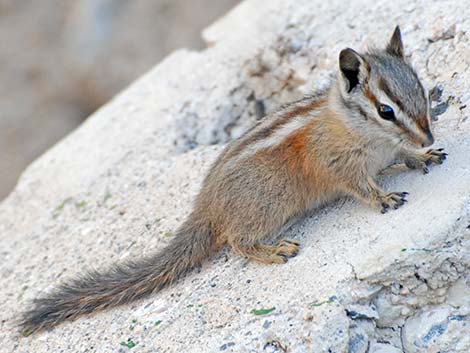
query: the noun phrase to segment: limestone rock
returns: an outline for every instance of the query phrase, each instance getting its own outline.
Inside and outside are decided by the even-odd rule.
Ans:
[[[461,328],[469,318],[467,294],[470,263],[470,151],[468,21],[470,10],[462,1],[452,5],[438,2],[363,0],[360,7],[343,1],[273,0],[262,4],[254,0],[248,0],[204,32],[210,47],[202,52],[177,51],[94,115],[85,124],[29,167],[12,195],[0,207],[0,233],[2,238],[1,289],[0,301],[2,308],[0,326],[1,351],[27,352],[95,351],[100,352],[128,351],[119,343],[134,342],[139,352],[365,352],[369,346],[375,352],[415,351],[423,347],[439,347],[441,352],[468,352],[470,348],[466,329]],[[291,227],[285,235],[302,241],[301,253],[284,265],[262,266],[223,252],[209,260],[198,273],[194,272],[173,286],[142,301],[63,324],[52,331],[20,339],[13,323],[29,301],[65,279],[89,268],[100,268],[124,258],[138,257],[163,248],[190,209],[191,202],[210,163],[214,160],[225,142],[239,135],[257,116],[255,106],[263,103],[267,111],[290,99],[324,85],[336,65],[339,50],[347,46],[359,49],[365,40],[384,44],[397,22],[402,25],[406,51],[429,89],[439,84],[448,107],[435,122],[436,145],[445,147],[449,154],[447,163],[432,168],[428,175],[395,167],[386,172],[381,181],[387,189],[410,191],[408,205],[384,216],[349,198],[312,213]],[[445,33],[449,27],[456,35],[429,41],[433,33]],[[276,308],[265,315],[253,315],[252,309]],[[432,328],[447,324],[446,330]]]

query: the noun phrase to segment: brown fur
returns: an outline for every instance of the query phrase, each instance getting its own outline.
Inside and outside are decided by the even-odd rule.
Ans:
[[[146,258],[117,265],[103,272],[91,272],[65,284],[43,298],[36,301],[34,307],[26,313],[22,325],[25,333],[30,333],[52,327],[65,320],[143,298],[174,282],[194,267],[200,265],[204,258],[228,244],[236,253],[261,263],[283,263],[299,252],[298,241],[283,239],[275,245],[265,244],[266,239],[291,220],[342,195],[352,195],[383,212],[403,205],[407,193],[385,192],[375,182],[376,174],[395,159],[403,160],[410,168],[420,168],[426,171],[428,163],[442,163],[446,155],[442,150],[430,150],[425,153],[415,150],[412,145],[429,145],[433,139],[430,132],[426,106],[420,101],[408,109],[414,113],[394,122],[383,122],[375,110],[381,95],[398,96],[396,89],[410,92],[423,89],[414,73],[403,60],[401,37],[397,28],[386,52],[361,56],[350,48],[340,53],[340,71],[329,89],[316,97],[307,97],[267,116],[243,136],[229,144],[211,168],[195,201],[193,211],[177,232],[175,237],[166,249]],[[373,92],[378,83],[389,70],[394,78],[385,90]],[[413,116],[424,116],[416,123]],[[401,75],[404,83],[400,86]]]

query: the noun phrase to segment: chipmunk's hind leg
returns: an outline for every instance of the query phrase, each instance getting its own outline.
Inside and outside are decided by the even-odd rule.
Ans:
[[[248,244],[237,241],[231,241],[230,244],[235,252],[251,260],[266,264],[281,264],[286,263],[288,259],[297,255],[299,251],[300,243],[293,240],[283,239],[275,245],[266,245],[258,243],[252,244]]]

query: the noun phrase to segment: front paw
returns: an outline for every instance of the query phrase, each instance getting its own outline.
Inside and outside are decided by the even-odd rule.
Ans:
[[[444,160],[446,160],[448,154],[442,151],[444,151],[443,147],[438,149],[430,149],[423,155],[425,162],[427,166],[433,163],[438,164],[442,164]]]
[[[406,198],[408,194],[408,192],[392,192],[385,195],[379,197],[380,206],[380,210],[382,214],[386,213],[387,212],[391,209],[397,209],[403,205],[407,202]]]
[[[404,162],[409,168],[414,169],[421,169],[425,175],[426,174],[429,173],[429,169],[427,167],[433,163],[436,164],[442,164],[445,159],[446,159],[448,154],[444,152],[443,148],[438,149],[429,149],[425,154],[416,155],[415,158],[408,159]]]

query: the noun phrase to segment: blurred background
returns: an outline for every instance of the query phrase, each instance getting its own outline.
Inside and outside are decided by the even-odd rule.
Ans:
[[[28,164],[82,122],[94,111],[135,79],[147,71],[173,50],[182,47],[201,50],[204,46],[200,35],[200,31],[237,4],[238,0],[9,0],[0,0],[0,200],[7,196],[14,186],[20,174]]]

